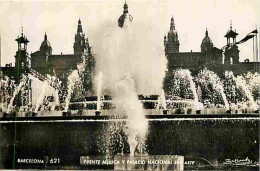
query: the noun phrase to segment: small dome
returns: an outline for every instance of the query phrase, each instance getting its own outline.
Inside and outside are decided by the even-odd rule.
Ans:
[[[44,40],[41,44],[40,48],[41,52],[43,49],[43,51],[47,50],[51,50],[52,48],[50,43],[47,39],[47,36],[45,32]]]
[[[209,36],[208,35],[208,31],[206,29],[206,33],[204,39],[202,40],[202,44],[208,43],[212,43],[212,42]]]
[[[201,46],[201,52],[204,52],[209,50],[213,48],[213,44],[209,36],[208,35],[208,31],[206,30],[205,36],[202,41]]]
[[[49,41],[48,40],[44,40],[41,44],[41,47],[51,47],[51,45]]]

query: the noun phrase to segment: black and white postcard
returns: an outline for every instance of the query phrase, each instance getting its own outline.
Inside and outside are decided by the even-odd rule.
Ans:
[[[44,170],[214,170],[259,170],[260,76],[259,35],[259,0],[253,0],[82,0],[72,1],[54,0],[2,0],[0,6],[0,169],[5,170],[31,169]]]

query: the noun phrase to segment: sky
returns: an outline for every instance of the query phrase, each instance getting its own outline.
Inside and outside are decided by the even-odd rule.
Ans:
[[[116,23],[123,10],[124,0],[108,0],[104,1],[100,0],[57,1],[50,1],[40,0],[30,1],[26,0],[22,1],[15,0],[9,1],[4,0],[0,2],[0,13],[1,51],[1,65],[3,66],[7,63],[14,63],[14,56],[17,50],[17,44],[14,40],[21,34],[21,27],[23,27],[23,31],[29,40],[28,49],[29,54],[38,50],[46,32],[53,49],[53,54],[73,54],[73,48],[74,38],[77,28],[77,22],[80,17],[84,31],[89,40],[90,44],[95,41],[96,30],[108,21],[112,21]],[[178,32],[181,52],[192,51],[200,51],[201,42],[205,35],[206,27],[214,45],[219,48],[223,47],[226,43],[225,35],[230,26],[230,22],[232,19],[232,26],[238,34],[237,41],[243,38],[250,32],[259,27],[259,0],[126,0],[129,7],[129,12],[134,18],[133,22],[139,22],[150,23],[151,27],[156,27],[160,38],[156,41],[163,43],[163,37],[169,30],[171,17],[174,16],[175,25]],[[239,46],[240,54],[240,62],[248,58],[253,61],[253,39]],[[98,45],[94,43],[93,50],[94,54]]]

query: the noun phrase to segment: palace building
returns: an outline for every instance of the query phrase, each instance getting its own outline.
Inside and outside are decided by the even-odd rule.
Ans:
[[[227,43],[222,49],[215,47],[210,37],[209,38],[209,33],[206,28],[205,36],[202,41],[201,46],[201,52],[180,52],[179,50],[180,44],[177,31],[175,28],[174,18],[172,16],[170,25],[170,29],[167,36],[165,34],[164,39],[165,54],[168,61],[168,73],[178,68],[188,69],[194,74],[198,73],[200,69],[207,68],[217,73],[218,75],[223,76],[224,71],[227,70],[233,71],[234,74],[237,75],[245,73],[249,71],[259,72],[260,62],[249,62],[249,60],[242,62],[239,61],[239,51],[236,40],[237,33],[232,29],[232,25],[224,36],[227,40]]]
[[[48,42],[47,34],[45,33],[43,42],[42,42],[40,47],[39,50],[31,54],[31,64],[32,62],[31,68],[43,74],[48,74],[55,75],[62,80],[65,79],[67,74],[69,70],[72,70],[77,68],[77,64],[81,62],[81,58],[83,54],[87,54],[91,55],[91,48],[88,41],[88,38],[85,38],[85,34],[83,33],[82,26],[80,18],[78,21],[78,26],[77,31],[75,35],[75,41],[73,46],[74,50],[74,54],[52,54],[52,47],[49,41]]]
[[[180,52],[179,48],[181,44],[179,40],[178,33],[175,27],[174,19],[172,16],[170,23],[170,29],[167,35],[164,36],[164,42],[165,52],[168,62],[168,73],[178,68],[189,69],[194,74],[198,73],[201,69],[206,68],[215,72],[221,77],[225,70],[230,70],[236,75],[242,74],[250,71],[259,72],[260,66],[260,62],[250,62],[246,60],[242,63],[239,58],[239,49],[236,40],[238,33],[230,25],[230,28],[224,36],[227,40],[227,43],[224,47],[220,48],[215,47],[210,37],[210,34],[206,28],[205,35],[200,46],[202,51],[198,52]],[[15,56],[15,67],[11,66],[11,64],[7,64],[6,67],[1,67],[1,71],[0,76],[6,75],[12,78],[20,78],[21,73],[30,72],[37,73],[39,77],[43,77],[47,74],[56,76],[66,84],[68,74],[72,70],[77,69],[77,65],[82,61],[82,56],[83,54],[87,56],[88,64],[87,68],[90,68],[89,72],[94,72],[95,62],[88,39],[83,31],[81,21],[79,18],[77,29],[75,36],[75,40],[73,45],[74,53],[70,54],[52,54],[53,47],[49,41],[46,32],[39,48],[39,50],[29,55],[27,52],[27,46],[29,42],[26,36],[22,33],[16,40],[18,44],[18,49]],[[134,19],[128,12],[128,6],[125,2],[123,13],[118,20],[118,26],[122,28],[127,26],[126,22],[130,22]]]
[[[92,54],[90,46],[88,40],[83,32],[82,27],[81,21],[79,18],[78,22],[78,26],[77,31],[75,35],[75,41],[73,45],[74,50],[74,54],[52,54],[53,47],[52,47],[45,32],[44,39],[40,46],[39,50],[29,55],[27,51],[27,45],[29,41],[26,36],[22,33],[16,40],[18,44],[18,49],[15,56],[15,64],[14,68],[11,64],[6,64],[6,66],[1,68],[2,76],[5,75],[11,78],[20,78],[21,73],[27,73],[32,72],[40,77],[44,77],[47,74],[54,75],[64,82],[66,83],[68,74],[70,70],[77,69],[77,65],[82,61],[82,56],[83,54],[88,56],[87,60],[88,59],[94,66],[95,60]]]

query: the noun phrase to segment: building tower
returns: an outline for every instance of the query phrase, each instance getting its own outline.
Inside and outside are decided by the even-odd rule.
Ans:
[[[232,22],[230,25],[230,28],[224,37],[228,38],[227,39],[227,44],[225,50],[225,57],[224,64],[238,64],[239,62],[239,53],[238,46],[236,44],[236,36],[239,34],[235,32],[237,31],[233,31],[232,28]],[[231,39],[232,37],[232,41],[231,43]]]
[[[201,45],[201,52],[205,52],[212,49],[213,48],[213,44],[209,36],[208,35],[208,30],[206,29],[205,37],[203,39]]]
[[[74,54],[76,55],[80,55],[86,52],[85,49],[86,51],[86,44],[85,35],[82,30],[81,20],[79,18],[78,23],[77,33],[75,35],[75,40],[73,48],[74,48]]]
[[[18,49],[15,56],[15,67],[18,74],[16,75],[19,76],[30,68],[30,58],[27,52],[27,45],[29,42],[29,41],[24,35],[22,30],[21,36],[16,39],[16,40],[18,44]]]
[[[125,24],[129,21],[132,22],[133,18],[130,14],[129,16],[128,9],[128,5],[126,4],[126,0],[123,8],[124,10],[123,9],[123,14],[119,17],[118,22],[118,26],[122,28],[125,27],[127,27],[127,24]]]
[[[171,19],[170,28],[170,32],[169,30],[167,38],[165,34],[164,39],[165,52],[166,54],[170,53],[174,53],[179,52],[179,46],[180,44],[179,43],[177,30],[176,32],[175,27],[173,16]]]

